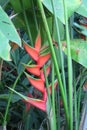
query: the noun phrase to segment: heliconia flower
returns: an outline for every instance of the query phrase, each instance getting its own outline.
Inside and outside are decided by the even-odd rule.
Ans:
[[[46,112],[47,96],[48,97],[47,91],[45,87],[44,89],[44,93],[43,91],[42,99],[41,100],[32,98],[29,97],[34,97],[32,95],[28,94],[28,98],[29,96],[28,100],[23,100],[24,103],[25,101],[26,107],[26,111],[28,111],[29,110],[31,105],[36,107],[40,109],[41,109],[41,110]],[[58,83],[56,79],[55,81],[54,85],[54,89],[55,89]],[[50,94],[52,93],[52,85],[49,86]]]
[[[40,52],[41,44],[41,37],[39,32],[35,42],[35,49],[39,52]]]
[[[25,100],[25,102],[30,104],[40,109],[45,112],[46,112],[46,102],[43,100],[36,99],[30,98],[27,100]]]
[[[23,44],[25,49],[27,52],[32,58],[33,59],[36,61],[38,61],[39,55],[38,51],[36,51],[38,50],[32,47],[26,43],[24,42]]]
[[[32,74],[38,76],[40,76],[40,66],[38,65],[28,65],[24,64],[25,69]]]
[[[55,90],[58,84],[58,81],[56,80],[55,79],[54,86],[54,88]],[[52,93],[52,85],[53,84],[49,85],[49,89],[51,95]]]
[[[25,74],[27,77],[29,81],[32,85],[34,87],[39,90],[39,91],[44,92],[44,87],[45,89],[44,82],[42,79],[38,79],[32,78],[29,74],[25,73]]]
[[[51,53],[48,53],[44,55],[40,55],[38,59],[37,64],[41,67],[48,61],[51,55],[49,54]]]
[[[43,68],[40,72],[40,77],[44,82],[45,80],[45,78]],[[50,65],[46,67],[46,75],[48,76],[50,72]]]

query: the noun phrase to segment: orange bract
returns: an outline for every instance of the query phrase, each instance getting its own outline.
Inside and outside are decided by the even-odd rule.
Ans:
[[[38,59],[37,64],[41,67],[48,61],[50,57],[50,53],[44,55],[40,55]]]
[[[44,92],[44,81],[41,79],[37,79],[33,78],[29,75],[26,73],[25,73],[30,83],[37,89],[42,92]]]
[[[26,43],[22,43],[24,44],[24,47],[27,52],[32,58],[33,59],[36,61],[38,61],[38,57],[39,57],[38,51],[34,48],[33,48],[27,44]]]
[[[27,77],[32,86],[38,90],[42,93],[42,100],[31,98],[29,98],[29,99],[25,101],[27,109],[30,108],[30,104],[46,112],[46,108],[48,97],[47,99],[48,95],[48,94],[44,84],[45,82],[45,78],[43,69],[40,68],[43,67],[44,64],[49,60],[50,56],[51,56],[49,52],[42,55],[39,55],[42,53],[40,53],[42,49],[43,51],[44,49],[44,48],[43,46],[41,50],[41,39],[40,34],[41,33],[39,33],[36,39],[35,44],[35,48],[33,48],[27,44],[25,43],[24,42],[24,47],[25,49],[32,58],[32,59],[36,61],[36,64],[34,65],[24,65],[26,70],[32,74],[39,77],[38,78],[38,79],[32,77],[28,74],[25,71],[25,74]],[[47,77],[50,72],[50,65],[46,67],[46,76],[47,74]],[[52,92],[52,87],[50,84],[49,89],[51,95]],[[55,81],[54,86],[55,89],[56,87],[58,83],[59,82]]]
[[[35,42],[35,49],[39,52],[40,52],[41,44],[41,38],[39,33],[38,35]]]
[[[40,76],[40,66],[36,65],[25,65],[25,69],[32,74],[37,75],[35,76]]]
[[[34,99],[30,98],[32,99],[29,98],[29,100],[26,100],[26,103],[28,103],[44,111],[46,111],[46,102],[42,100]]]

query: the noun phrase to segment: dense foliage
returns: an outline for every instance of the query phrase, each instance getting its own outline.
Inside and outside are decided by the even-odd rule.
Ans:
[[[0,0],[0,63],[0,126],[3,127],[3,130],[50,130],[77,130],[82,129],[82,107],[84,102],[86,98],[87,84],[87,46],[87,8],[86,10],[87,0],[72,0],[72,2],[69,0],[31,0],[33,1],[25,0]]]

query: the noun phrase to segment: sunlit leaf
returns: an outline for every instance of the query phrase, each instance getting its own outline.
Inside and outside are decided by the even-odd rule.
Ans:
[[[76,13],[77,13],[85,17],[87,17],[87,0],[82,0],[82,4],[80,6],[76,11]]]
[[[54,0],[54,5],[56,12],[55,10],[56,16],[57,17],[58,17],[61,22],[65,24],[64,13],[63,0]],[[81,4],[81,0],[71,0],[73,1],[69,0],[66,0],[67,9],[68,17],[70,17],[76,10],[80,5]],[[52,7],[51,0],[42,0],[43,3],[46,8],[52,13],[53,13],[53,8]]]
[[[72,59],[79,63],[80,64],[87,68],[87,41],[85,41],[80,39],[78,40],[73,40],[70,42],[71,46],[70,45],[71,51],[71,55]],[[67,56],[67,49],[66,44],[64,41],[62,44],[63,50]]]
[[[9,42],[11,41],[15,43],[19,46],[21,46],[21,40],[13,24],[10,19],[7,15],[0,6],[0,57],[4,59],[5,60],[10,60],[10,47]]]

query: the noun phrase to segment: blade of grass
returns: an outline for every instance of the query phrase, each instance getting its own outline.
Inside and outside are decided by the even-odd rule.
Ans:
[[[56,107],[57,119],[57,130],[58,130],[62,129],[60,127],[61,123],[60,112],[60,99],[59,88],[57,87],[56,100]]]
[[[55,106],[55,97],[54,84],[54,76],[55,78],[54,69],[54,64],[52,64],[52,104],[53,116],[53,122],[54,130],[58,129],[56,127],[56,119]]]
[[[67,1],[63,0],[64,10],[65,25],[66,29],[66,37],[67,51],[68,65],[68,80],[69,94],[69,114],[70,112],[69,116],[70,114],[69,119],[69,129],[72,130],[73,130],[73,93],[72,80],[72,62],[71,57],[70,44],[69,30],[68,23],[68,18],[67,14],[68,16],[67,11],[67,7],[66,2]]]
[[[60,91],[61,93],[64,106],[65,112],[67,123],[68,125],[69,123],[69,117],[68,113],[69,115],[68,110],[67,103],[65,98],[65,94],[62,82],[59,70],[59,67],[57,63],[57,60],[53,46],[51,36],[47,22],[45,14],[41,0],[37,0],[39,9],[41,13],[42,18],[44,26],[47,36],[49,43],[51,53],[53,62],[54,62],[55,70],[58,80],[58,81],[60,85]]]
[[[74,107],[75,115],[74,113],[75,117],[74,116],[75,120],[75,127],[74,125],[75,130],[78,130],[78,121],[77,108],[77,97],[76,84],[76,76],[75,69],[76,71],[75,64],[73,61],[73,79],[74,91]]]

